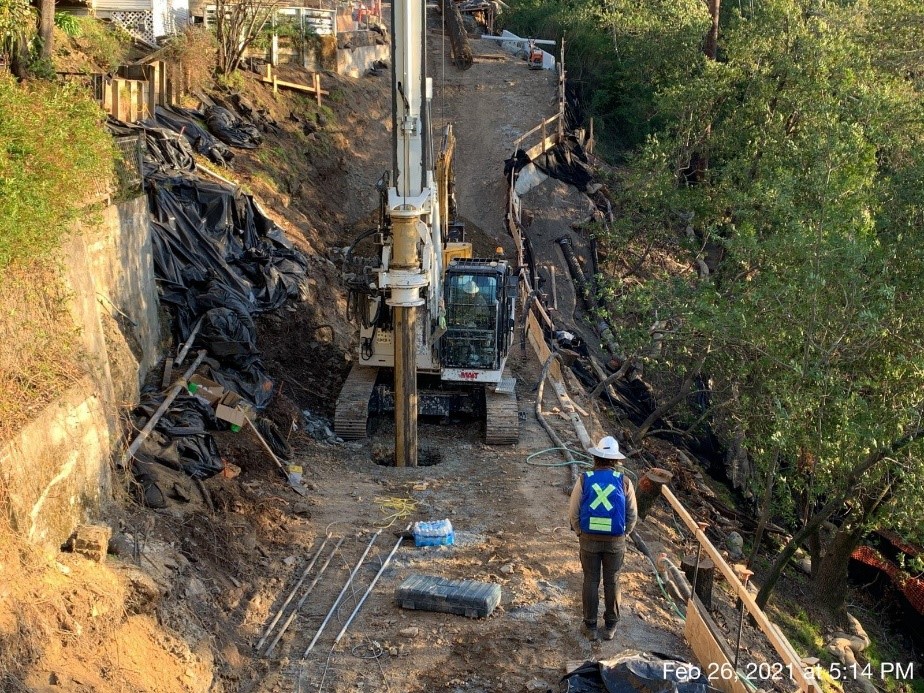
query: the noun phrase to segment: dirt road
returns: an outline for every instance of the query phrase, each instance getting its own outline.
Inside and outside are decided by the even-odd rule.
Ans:
[[[512,361],[523,416],[520,445],[512,448],[487,448],[476,426],[421,424],[420,446],[439,453],[441,464],[411,470],[376,466],[372,449],[391,446],[391,427],[382,425],[372,440],[333,447],[307,446],[301,458],[313,485],[311,531],[302,543],[284,549],[307,558],[328,526],[334,535],[348,538],[277,654],[282,658],[245,690],[392,691],[514,691],[555,689],[568,659],[598,658],[627,649],[651,650],[686,657],[676,619],[658,607],[657,591],[643,557],[630,550],[624,573],[624,615],[615,641],[592,645],[579,634],[579,568],[576,539],[567,528],[566,509],[570,476],[567,469],[527,466],[525,457],[552,445],[532,415],[538,367],[532,354],[516,349]],[[478,250],[485,252],[510,241],[502,232],[504,204],[503,164],[513,138],[553,111],[554,75],[528,71],[523,60],[481,60],[465,73],[447,65],[444,84],[439,61],[430,67],[435,79],[434,120],[453,119],[458,140],[456,177],[459,207]],[[399,609],[394,602],[394,589],[412,572],[501,584],[503,597],[495,614],[485,620]],[[437,548],[402,547],[343,640],[333,648],[334,637],[395,541],[392,532],[411,520],[450,518],[456,530],[456,545]],[[388,518],[377,502],[391,498],[411,499],[417,506],[411,517],[397,521],[379,537],[345,602],[305,660],[301,656],[367,543],[371,532]],[[255,640],[284,594],[283,586],[298,573],[297,565],[282,571],[280,557],[270,558],[279,589],[256,592],[243,615],[241,635]],[[578,445],[569,427],[558,421],[561,437]],[[440,37],[431,32],[430,49],[439,49]],[[595,422],[588,421],[594,436],[603,431]],[[489,45],[474,52],[501,54]],[[550,411],[557,405],[550,398],[543,406]]]

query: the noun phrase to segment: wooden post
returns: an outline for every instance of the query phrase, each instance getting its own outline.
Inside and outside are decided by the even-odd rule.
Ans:
[[[714,581],[715,566],[713,562],[707,558],[700,559],[698,570],[696,565],[697,557],[692,555],[683,558],[681,562],[681,568],[693,587],[695,592],[707,609],[712,609],[712,592]],[[694,573],[696,576],[694,585]]]
[[[137,122],[139,115],[139,82],[136,80],[127,80],[126,82],[128,89],[128,118],[127,122]]]
[[[167,87],[167,72],[166,65],[162,60],[157,63],[158,67],[157,80],[157,92],[158,94],[157,105],[164,106],[172,105],[168,102]]]
[[[321,91],[320,74],[317,72],[313,72],[313,85],[315,90],[316,96],[317,105],[321,107],[322,99]]]
[[[123,120],[122,109],[122,100],[120,91],[122,80],[118,78],[113,78],[111,82],[111,105],[110,114],[119,120]]]
[[[395,467],[416,467],[418,463],[417,426],[418,404],[416,362],[416,318],[417,308],[413,306],[394,306],[393,312],[395,340],[394,369],[395,391]]]
[[[147,115],[151,118],[155,117],[155,112],[158,96],[158,87],[160,71],[160,65],[158,61],[149,66],[148,80],[147,85]]]
[[[672,473],[666,470],[658,468],[652,468],[646,472],[644,476],[640,479],[636,493],[638,509],[638,516],[639,520],[644,519],[647,515],[654,503],[661,494],[661,487],[669,483],[672,478]]]

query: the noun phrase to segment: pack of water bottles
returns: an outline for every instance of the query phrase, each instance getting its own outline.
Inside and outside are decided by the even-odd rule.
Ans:
[[[413,531],[415,542],[415,546],[419,547],[426,546],[452,545],[454,541],[454,533],[452,525],[448,519],[425,522],[416,522],[413,526]]]

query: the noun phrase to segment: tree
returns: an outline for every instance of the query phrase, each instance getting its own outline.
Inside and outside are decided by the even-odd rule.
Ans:
[[[216,0],[216,37],[218,44],[216,71],[220,74],[229,75],[237,69],[247,49],[255,40],[272,18],[281,0],[242,0],[238,1],[226,0]]]
[[[31,38],[35,24],[33,12],[27,0],[0,0],[0,57],[11,64],[14,73],[21,77],[25,72],[27,60],[23,57],[28,53],[28,44]]]
[[[50,59],[53,52],[55,0],[41,0],[40,4],[38,24],[38,35],[40,42],[40,54],[43,59]]]
[[[748,453],[759,470],[752,491],[772,482],[775,515],[799,529],[765,583],[761,598],[765,603],[785,562],[798,545],[807,541],[813,553],[815,595],[832,612],[843,606],[847,560],[860,539],[871,527],[924,516],[919,494],[910,492],[924,472],[915,452],[919,449],[920,393],[924,388],[924,197],[920,174],[924,123],[915,72],[906,64],[884,61],[877,47],[890,42],[887,34],[868,39],[877,15],[865,4],[819,6],[794,0],[772,0],[733,14],[723,32],[724,62],[708,62],[687,80],[662,85],[657,94],[657,109],[668,125],[645,145],[626,176],[622,207],[675,234],[675,248],[689,252],[689,266],[654,283],[610,286],[611,312],[635,324],[638,345],[656,319],[670,323],[659,358],[648,358],[646,374],[668,371],[709,347],[702,371],[713,379],[711,398],[745,434]],[[697,186],[688,186],[685,174],[708,136],[710,167]],[[694,270],[697,256],[709,242],[721,249],[722,261],[707,278]],[[830,538],[817,531],[831,518],[839,525]],[[684,235],[692,211],[696,235]],[[779,462],[776,478],[768,472]]]

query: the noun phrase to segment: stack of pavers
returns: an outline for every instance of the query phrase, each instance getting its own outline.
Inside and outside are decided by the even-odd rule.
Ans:
[[[396,601],[402,608],[443,612],[473,617],[488,617],[501,601],[501,588],[497,584],[468,580],[451,580],[435,576],[412,574],[396,589]]]

